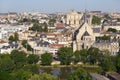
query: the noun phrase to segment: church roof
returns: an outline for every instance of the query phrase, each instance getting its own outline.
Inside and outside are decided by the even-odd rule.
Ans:
[[[90,35],[86,30],[85,33],[84,32],[83,36],[90,36]]]
[[[93,32],[96,33],[100,33],[100,28],[93,28]]]

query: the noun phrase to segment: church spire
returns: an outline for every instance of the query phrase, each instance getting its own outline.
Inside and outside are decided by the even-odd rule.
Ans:
[[[84,17],[84,22],[87,22],[87,10],[85,8]]]

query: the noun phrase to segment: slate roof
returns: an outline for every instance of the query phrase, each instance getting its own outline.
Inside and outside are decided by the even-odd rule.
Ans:
[[[16,43],[14,44],[10,44],[6,46],[2,46],[2,49],[14,48],[18,48],[19,45]]]
[[[90,35],[86,30],[85,33],[84,32],[83,36],[90,36]]]
[[[93,28],[93,32],[95,33],[99,33],[100,32],[100,28]]]
[[[40,38],[46,38],[47,37],[46,34],[42,34],[41,33]]]
[[[116,80],[120,80],[120,74],[116,72],[108,72],[107,74],[111,77],[115,79]]]
[[[39,46],[44,47],[42,46],[46,47],[49,46],[50,43],[45,41],[39,41],[41,42],[37,42],[37,46]]]
[[[109,79],[99,74],[94,73],[90,73],[90,75],[94,78],[96,79],[94,80],[109,80]]]

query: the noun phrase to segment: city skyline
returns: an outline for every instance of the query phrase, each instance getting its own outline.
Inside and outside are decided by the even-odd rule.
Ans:
[[[73,9],[79,11],[84,11],[85,9],[89,10],[93,11],[91,10],[95,11],[97,10],[105,12],[119,12],[120,10],[119,3],[120,1],[118,0],[98,0],[100,1],[94,0],[75,0],[77,1],[71,0],[56,0],[58,1],[50,0],[42,0],[44,1],[34,0],[35,1],[31,0],[27,1],[29,0],[1,0],[0,5],[0,13],[9,12],[45,12],[49,13],[54,12],[66,12]]]

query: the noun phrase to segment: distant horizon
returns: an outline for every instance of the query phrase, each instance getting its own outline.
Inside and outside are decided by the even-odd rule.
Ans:
[[[71,0],[56,0],[58,1],[50,0],[41,0],[43,1],[36,0],[32,1],[34,0],[1,0],[0,3],[0,13],[16,12],[18,13],[27,12],[33,12],[48,13],[64,12],[67,12],[71,10],[75,10],[81,12],[83,12],[86,8],[89,11],[95,11],[110,12],[120,12],[120,4],[119,6],[120,1],[118,0],[75,0],[77,1]]]
[[[0,14],[9,13],[40,13],[43,14],[41,13],[45,14],[46,12],[46,14],[59,13],[67,13],[73,10],[77,11],[78,12],[85,12],[85,10],[80,10],[82,11],[78,10],[80,11],[73,9],[65,11],[59,11],[53,12],[55,11],[51,12],[47,12],[37,11],[26,11],[22,12],[24,11],[19,12],[15,11],[2,12],[0,12]],[[120,13],[120,11],[116,12],[118,11],[114,12],[116,11],[107,11],[95,10],[88,10],[87,8],[87,11],[101,11],[103,13]]]

